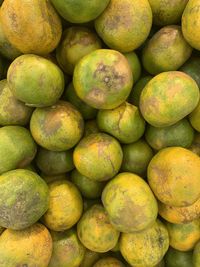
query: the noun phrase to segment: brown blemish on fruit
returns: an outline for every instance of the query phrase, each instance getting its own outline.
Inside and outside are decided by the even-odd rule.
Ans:
[[[52,135],[54,134],[61,128],[62,124],[62,122],[60,120],[60,115],[57,113],[53,114],[49,113],[51,114],[48,114],[43,124],[43,130],[48,137],[48,135]]]
[[[90,102],[92,101],[96,106],[96,107],[100,107],[103,103],[104,104],[106,99],[105,94],[101,89],[97,88],[93,88],[88,94],[87,93],[86,100]]]

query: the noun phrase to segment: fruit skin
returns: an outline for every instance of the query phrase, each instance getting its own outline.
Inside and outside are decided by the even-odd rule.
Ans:
[[[198,133],[196,132],[194,137],[193,142],[189,149],[194,153],[198,155],[199,157],[200,155],[200,133]]]
[[[193,78],[196,82],[199,87],[200,87],[200,72],[199,67],[200,61],[200,57],[198,57],[192,56],[180,69],[180,71],[184,72]]]
[[[170,0],[149,0],[149,3],[151,7],[153,15],[153,23],[156,25],[160,26],[176,24],[181,20],[181,16],[183,12],[188,1],[189,0],[176,0],[172,1]]]
[[[21,52],[12,45],[8,40],[9,39],[7,39],[2,27],[2,23],[0,19],[0,53],[5,57],[12,60],[17,57],[21,55]]]
[[[135,106],[127,102],[125,102],[121,104],[121,105],[114,109],[110,110],[99,110],[98,114],[97,115],[97,123],[100,130],[100,131],[107,132],[107,133],[112,135],[116,138],[122,143],[128,144],[136,141],[140,139],[140,137],[144,134],[145,128],[145,122],[143,118],[140,113],[139,109]]]
[[[124,55],[115,50],[103,49],[98,49],[83,57],[78,63],[75,67],[74,71],[73,80],[74,87],[78,97],[86,103],[94,108],[101,109],[110,109],[115,108],[124,102],[127,98],[131,90],[133,83],[133,77],[130,65]]]
[[[196,131],[200,132],[200,100],[197,106],[192,112],[189,116],[189,119],[192,126]]]
[[[0,18],[2,25],[3,30],[9,42],[16,48],[20,51],[25,54],[31,53],[41,55],[45,55],[49,53],[54,50],[57,46],[60,40],[62,31],[61,21],[55,10],[50,3],[46,0],[32,0],[28,1],[24,0],[4,0],[4,1],[1,7],[1,14]],[[34,20],[34,28],[32,23]]]
[[[187,119],[183,119],[171,126],[165,127],[156,127],[149,125],[148,125],[146,129],[145,136],[146,140],[151,147],[156,150],[158,150],[162,149],[166,147],[177,146],[179,146],[187,148],[192,144],[194,137],[194,130],[191,126]]]
[[[97,35],[89,29],[85,27],[73,26],[74,27],[67,28],[63,33],[62,40],[56,50],[56,57],[58,61],[60,66],[62,67],[63,71],[71,75],[73,74],[74,68],[75,66],[82,57],[90,53],[91,52],[101,48],[101,42]]]
[[[200,217],[200,197],[198,200],[191,205],[189,206],[183,207],[179,207],[169,206],[162,203],[158,201],[159,215],[169,222],[176,224],[188,223]]]
[[[153,77],[153,76],[148,75],[143,77],[133,86],[133,87],[128,99],[128,102],[136,106],[139,106],[140,96],[142,92],[143,89],[146,85]]]
[[[78,267],[82,261],[84,257],[85,253],[85,248],[81,243],[78,238],[75,229],[73,229],[73,228],[63,232],[55,232],[51,231],[51,235],[53,240],[53,250],[51,259],[49,264],[48,267]]]
[[[195,154],[189,150],[181,147],[171,147],[169,148],[165,148],[159,151],[152,159],[149,164],[147,172],[148,180],[150,186],[157,198],[164,204],[173,206],[182,207],[191,205],[200,198],[200,181],[199,177],[200,169],[200,158]]]
[[[142,69],[141,64],[139,58],[135,52],[127,52],[129,53],[124,53],[124,55],[127,59],[131,68],[134,80],[134,82],[138,81],[139,77],[140,79]]]
[[[192,250],[200,238],[200,222],[199,217],[198,219],[188,223],[182,224],[172,224],[168,222],[165,223],[166,226],[169,234],[169,238],[170,246],[180,251],[188,251]]]
[[[82,213],[83,207],[83,203],[81,195],[79,191],[76,186],[69,181],[65,180],[58,180],[48,184],[50,197],[49,204],[49,208],[43,217],[43,221],[46,226],[50,229],[54,231],[63,231],[69,229],[74,225],[75,225],[80,218]]]
[[[37,165],[42,172],[47,175],[57,175],[65,173],[70,171],[74,169],[73,158],[73,151],[71,150],[64,151],[62,152],[58,152],[47,150],[43,148],[40,148],[38,151],[36,158],[36,161]]]
[[[104,258],[103,258],[97,261],[93,266],[94,267],[125,267],[125,265],[117,259],[112,257],[106,257]]]
[[[46,184],[41,177],[34,172],[27,170],[21,169],[17,169],[5,173],[0,176],[0,192],[1,196],[0,203],[0,225],[4,227],[16,230],[20,230],[25,228],[37,222],[46,211],[47,211],[49,203],[49,192],[48,188]]]
[[[26,105],[37,107],[42,107],[49,106],[57,102],[64,90],[64,76],[62,72],[57,65],[52,62],[51,61],[39,56],[31,54],[26,54],[28,55],[23,55],[17,58],[10,64],[7,75],[8,84],[14,96],[19,100],[26,103]]]
[[[88,178],[80,173],[79,173],[76,169],[71,172],[71,181],[77,186],[81,193],[83,197],[85,197],[91,199],[99,198],[105,185],[105,183],[92,180]]]
[[[89,120],[85,122],[84,132],[84,136],[87,136],[91,134],[100,132],[100,131],[97,124],[96,120],[95,119],[93,120]]]
[[[114,177],[105,187],[102,194],[102,201],[105,208],[109,216],[110,221],[116,229],[122,232],[128,233],[142,230],[150,226],[155,222],[157,215],[158,209],[156,200],[154,196],[147,183],[143,179],[136,175],[132,173],[124,172],[126,173],[121,173]]]
[[[147,267],[156,265],[160,262],[167,251],[169,246],[169,239],[167,230],[163,223],[162,224],[158,219],[153,225],[145,230],[139,232],[131,233],[122,233],[120,240],[120,250],[123,256],[128,263],[132,266],[138,266]]]
[[[97,111],[97,110],[87,104],[78,97],[74,88],[73,83],[70,83],[67,87],[64,94],[64,99],[68,101],[72,104],[80,111],[82,115],[85,120],[94,119],[96,117]]]
[[[36,108],[33,113],[30,122],[30,127],[31,133],[36,142],[41,146],[49,150],[56,151],[65,151],[71,148],[76,145],[81,138],[83,134],[84,128],[84,122],[82,116],[78,110],[70,103],[65,101],[59,101],[54,105],[49,107],[41,108]]]
[[[200,16],[199,1],[197,0],[190,0],[187,4],[182,15],[182,30],[184,37],[189,44],[194,48],[198,50],[200,50],[200,40],[199,36]]]
[[[190,46],[185,40],[183,36],[181,31],[181,27],[177,25],[169,25],[171,26],[166,26],[162,28],[156,33],[153,36],[146,44],[142,52],[142,62],[145,69],[151,74],[157,74],[166,71],[174,71],[181,67],[189,58],[191,56],[192,50]]]
[[[200,264],[200,242],[198,242],[195,247],[193,253],[193,259],[194,267],[198,267]]]
[[[140,46],[144,42],[148,36],[152,25],[152,12],[148,0],[137,1],[125,0],[123,2],[119,0],[111,0],[108,6],[105,10],[95,21],[95,28],[98,34],[103,40],[107,46],[113,49],[117,50],[121,52],[130,52],[134,50]]]
[[[7,125],[19,125],[23,126],[27,124],[29,121],[33,110],[32,108],[27,106],[22,102],[16,99],[12,93],[9,87],[6,79],[0,81],[0,125],[4,126]]]
[[[85,212],[79,221],[77,225],[77,230],[78,236],[83,245],[88,249],[89,249],[95,252],[99,252],[101,253],[106,252],[113,248],[116,244],[118,240],[120,233],[111,225],[107,214],[105,210],[102,205],[98,205],[96,204],[86,211]]]
[[[91,134],[83,138],[75,148],[73,154],[73,158],[76,169],[83,175],[91,179],[98,181],[105,181],[111,178],[117,174],[121,166],[123,156],[122,149],[120,145],[116,139],[111,136],[107,134],[101,133],[97,133],[95,134]]]
[[[122,146],[123,154],[123,163],[122,161],[121,171],[126,172],[131,172],[140,175],[144,175],[146,172],[148,165],[150,161],[153,156],[153,152],[151,148],[144,140],[140,139],[140,140],[134,143]]]
[[[95,263],[96,262],[98,261],[100,257],[100,253],[99,253],[86,249],[86,250],[83,261],[81,262],[80,267],[92,267]]]
[[[26,266],[31,267],[47,267],[51,257],[52,251],[52,239],[50,234],[46,227],[41,224],[37,223],[32,226],[23,230],[19,231],[15,231],[10,229],[6,229],[0,237],[0,267]]]
[[[150,124],[155,127],[165,127],[170,126],[182,119],[190,113],[195,109],[199,101],[199,89],[195,81],[191,77],[186,74],[182,72],[176,71],[171,71],[167,72],[164,72],[157,75],[149,81],[143,90],[141,94],[140,101],[140,109],[143,116],[146,121]]]
[[[34,158],[36,154],[37,150],[37,147],[30,133],[26,128],[19,126],[5,126],[0,128],[0,174],[1,174],[10,170],[18,168],[23,168],[27,166]]]
[[[109,0],[95,0],[91,2],[90,0],[85,0],[84,2],[80,0],[71,1],[69,0],[51,0],[52,3],[58,12],[63,18],[72,23],[83,23],[88,22],[93,20],[100,15],[107,6],[109,2]]]
[[[166,267],[193,267],[192,257],[192,253],[191,251],[187,252],[179,251],[174,249],[170,247],[168,251],[165,256]]]
[[[41,177],[44,179],[47,184],[48,184],[55,181],[62,180],[66,180],[70,178],[65,174],[55,175],[46,175],[42,173],[41,172]]]

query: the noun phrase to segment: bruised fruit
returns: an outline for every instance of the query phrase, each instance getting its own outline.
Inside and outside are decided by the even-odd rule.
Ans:
[[[36,161],[37,165],[41,171],[47,175],[57,175],[65,173],[70,171],[74,168],[73,159],[73,152],[74,151],[70,150],[59,152],[47,150],[43,148],[40,148],[38,151],[36,158]]]
[[[61,37],[62,28],[60,19],[55,10],[48,0],[4,0],[4,1],[1,7],[1,13],[0,18],[2,25],[3,30],[9,42],[20,51],[26,54],[31,53],[41,55],[45,55],[49,53],[55,49],[59,42]],[[34,27],[32,26],[34,21]]]
[[[144,68],[151,74],[157,74],[166,71],[174,71],[181,67],[188,59],[191,55],[192,49],[189,45],[185,40],[183,36],[181,31],[181,27],[177,25],[167,26],[162,28],[156,33],[153,36],[146,44],[143,50],[142,55],[142,60]]]
[[[14,96],[19,100],[26,103],[26,105],[37,107],[42,107],[51,105],[57,102],[61,96],[63,92],[64,88],[64,76],[62,72],[56,64],[45,58],[31,54],[23,55],[17,58],[11,63],[9,67],[7,76],[8,84]]]
[[[73,158],[76,169],[83,175],[91,179],[98,181],[102,181],[107,180],[111,178],[117,174],[121,166],[123,155],[121,147],[117,140],[109,135],[102,133],[98,133],[94,134],[91,134],[83,138],[75,148],[74,151]]]
[[[139,109],[135,106],[127,102],[125,102],[116,108],[111,110],[101,110],[98,112],[97,119],[97,123],[100,130],[107,133],[112,135],[116,138],[122,143],[126,143],[125,144],[134,142],[138,140],[143,134],[145,130],[145,122],[143,118],[140,113]]]
[[[159,212],[160,216],[162,217],[169,222],[176,224],[188,223],[196,219],[200,218],[200,197],[198,200],[191,205],[190,206],[182,207],[177,207],[166,205],[161,202],[158,202]]]
[[[0,174],[1,174],[10,170],[18,168],[23,168],[27,166],[34,158],[36,154],[37,150],[37,147],[30,133],[26,128],[19,126],[5,126],[0,128]]]
[[[198,219],[188,223],[182,224],[174,224],[167,222],[166,221],[166,226],[169,234],[169,238],[170,246],[180,251],[187,251],[192,250],[200,238],[200,220]]]
[[[132,266],[142,266],[146,267],[153,266],[157,264],[161,261],[168,249],[169,245],[169,239],[167,230],[165,226],[158,219],[152,226],[142,231],[137,232],[133,233],[122,233],[120,240],[120,250],[123,256],[128,263]]]
[[[71,181],[77,186],[81,193],[83,197],[89,198],[90,199],[94,199],[100,197],[103,189],[105,185],[105,183],[96,181],[88,178],[80,173],[79,173],[76,169],[71,172]]]
[[[97,17],[101,14],[108,4],[110,0],[95,0],[91,1],[89,0],[81,1],[83,0],[72,0],[74,1],[68,0],[51,0],[52,3],[58,12],[63,18],[72,23],[81,23],[88,22],[95,19]]]
[[[115,258],[111,257],[107,257],[103,258],[97,261],[93,266],[94,267],[125,267],[125,266],[122,262]]]
[[[47,210],[49,205],[49,192],[48,187],[40,176],[34,172],[27,170],[21,169],[17,169],[5,173],[0,176],[0,196],[1,194],[0,203],[0,225],[6,228],[10,228],[16,230],[20,230],[30,226],[38,221],[41,217]]]
[[[92,119],[96,117],[97,111],[96,109],[90,106],[80,99],[77,95],[74,88],[73,83],[70,83],[67,87],[65,92],[64,94],[64,98],[72,104],[80,111],[82,115],[85,120]]]
[[[66,231],[60,232],[55,232],[51,231],[51,234],[53,242],[53,247],[52,256],[49,264],[48,267],[78,267],[82,261],[84,257],[85,253],[85,247],[82,245],[77,236],[75,229],[71,229]]]
[[[30,123],[30,129],[34,139],[41,146],[49,150],[56,151],[65,151],[71,148],[76,145],[81,138],[83,134],[84,128],[84,122],[81,114],[71,103],[63,101],[58,101],[55,105],[48,107],[35,109],[32,115]]]
[[[166,264],[167,267],[194,267],[193,264],[192,257],[192,253],[191,251],[187,252],[179,251],[174,249],[170,247],[165,256],[165,260]]]
[[[49,263],[51,257],[52,251],[52,239],[50,234],[46,227],[41,224],[37,223],[30,227],[23,230],[17,231],[9,229],[5,230],[0,237],[0,267],[12,267],[16,266],[25,267],[25,266],[32,267],[47,267]]]
[[[140,231],[150,226],[155,222],[157,215],[158,208],[156,200],[151,190],[148,185],[143,179],[136,175],[132,173],[125,172],[119,174],[108,183],[105,187],[102,194],[102,201],[105,208],[109,216],[109,218],[114,227],[121,232],[129,232]]]
[[[94,108],[103,109],[111,109],[116,107],[123,103],[127,98],[131,90],[133,83],[133,78],[131,68],[127,60],[124,55],[115,50],[103,49],[99,49],[93,52],[92,52],[81,59],[76,66],[74,71],[73,80],[74,87],[77,94],[83,101]]]
[[[194,130],[191,125],[188,121],[187,119],[183,119],[171,126],[165,127],[156,127],[149,125],[146,130],[145,135],[145,137],[148,143],[153,149],[158,150],[162,149],[162,148],[174,146],[188,147],[192,144],[194,137]]]
[[[86,27],[72,26],[74,27],[67,28],[63,33],[62,41],[61,42],[57,48],[56,52],[56,56],[60,66],[62,67],[63,71],[71,75],[73,74],[74,68],[75,66],[82,57],[90,53],[91,52],[101,48],[101,42],[97,35]]]
[[[49,191],[50,197],[49,204],[49,208],[43,217],[44,224],[50,229],[54,231],[63,231],[69,229],[74,225],[75,225],[80,218],[82,213],[83,208],[83,204],[81,195],[76,186],[69,181],[65,180],[61,180],[59,181],[55,181],[49,184]]]
[[[117,50],[121,52],[129,52],[134,50],[140,46],[144,42],[148,36],[152,25],[152,13],[151,8],[147,0],[134,1],[130,0],[123,0],[125,1],[117,0],[111,0],[108,6],[105,10],[95,21],[95,27],[98,34],[103,40],[107,46],[113,49]]]
[[[120,233],[110,224],[108,216],[105,210],[102,205],[94,205],[84,213],[77,225],[77,229],[78,237],[85,247],[93,251],[102,253],[108,251],[113,248],[116,244],[118,240],[119,236]]]
[[[200,19],[200,13],[199,0],[190,0],[187,4],[182,16],[182,29],[184,37],[189,44],[194,48],[198,50],[200,50],[200,37],[199,33]]]
[[[20,125],[22,126],[28,124],[29,121],[33,110],[32,108],[25,105],[26,104],[22,102],[18,100],[17,100],[9,88],[7,80],[1,80],[0,83],[0,125],[4,126],[7,125]]]
[[[193,259],[194,267],[196,267],[200,266],[200,240],[196,245],[193,252]]]
[[[168,25],[177,24],[181,19],[182,14],[188,1],[189,0],[176,0],[170,1],[172,0],[149,0],[150,5],[152,10],[153,16],[153,23],[156,25],[161,26]]]
[[[150,161],[153,156],[153,152],[151,148],[143,139],[140,140],[134,143],[125,145],[122,146],[123,154],[123,160],[121,168],[121,171],[127,172],[131,172],[140,175],[144,175],[147,169],[148,165]]]
[[[182,72],[176,71],[171,71],[167,72],[164,72],[157,75],[149,81],[143,90],[141,94],[140,101],[140,109],[143,116],[146,121],[150,124],[155,127],[163,127],[170,126],[182,119],[190,113],[195,109],[199,101],[199,89],[195,81],[191,77],[186,74]]]

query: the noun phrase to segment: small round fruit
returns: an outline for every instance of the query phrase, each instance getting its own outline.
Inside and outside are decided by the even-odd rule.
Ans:
[[[113,49],[117,50],[121,52],[130,52],[134,50],[140,46],[144,42],[148,36],[152,25],[152,13],[151,8],[147,0],[134,1],[130,0],[111,0],[108,6],[105,10],[95,21],[95,27],[98,34],[103,40],[107,46]]]
[[[166,205],[161,202],[158,202],[159,214],[162,217],[169,222],[176,224],[188,223],[196,219],[200,218],[200,197],[198,200],[191,205],[190,206],[182,207],[177,207]]]
[[[7,266],[5,267],[22,266],[27,266],[34,267],[32,266],[43,267],[47,267],[49,263],[51,257],[52,251],[52,239],[50,234],[46,227],[41,224],[37,223],[30,227],[23,230],[17,231],[9,229],[5,230],[0,237],[0,266],[2,267]]]
[[[37,151],[37,147],[30,133],[26,128],[19,126],[5,126],[0,128],[0,174],[1,174],[10,170],[18,168],[23,168],[30,164],[30,163],[34,158],[35,156]]]
[[[143,49],[142,54],[142,60],[144,68],[150,73],[154,75],[166,71],[174,71],[181,67],[189,58],[191,56],[192,50],[190,46],[185,40],[183,36],[181,31],[181,27],[177,25],[172,25],[161,28],[158,32],[156,32],[153,36],[146,44]]]
[[[80,173],[79,173],[76,169],[71,172],[71,181],[77,186],[81,193],[83,197],[85,197],[91,199],[99,198],[100,197],[102,192],[105,185],[105,183],[96,181],[88,178]]]
[[[76,267],[80,265],[84,257],[85,253],[85,248],[81,243],[78,238],[75,229],[71,229],[66,231],[61,232],[57,232],[51,231],[51,234],[53,242],[53,250],[50,262],[48,266],[49,267]]]
[[[121,232],[129,233],[136,231],[140,231],[150,226],[155,222],[157,215],[158,209],[156,200],[149,186],[143,179],[136,175],[132,173],[125,172],[119,174],[108,183],[105,187],[102,194],[102,201],[105,208],[109,216],[110,221],[115,228]]]
[[[140,61],[136,53],[132,51],[133,52],[124,53],[124,55],[128,61],[132,71],[134,82],[138,81],[139,77],[140,79],[142,69]]]
[[[197,106],[189,116],[189,119],[192,126],[196,131],[200,132],[200,100]]]
[[[169,239],[167,230],[165,226],[158,220],[153,224],[153,225],[145,230],[139,232],[133,233],[122,233],[120,240],[120,250],[123,256],[128,263],[132,266],[153,266],[157,264],[161,261],[168,249],[169,245]]]
[[[55,103],[56,103],[61,96],[64,90],[64,76],[62,72],[56,64],[45,58],[31,54],[23,55],[15,59],[10,65],[8,71],[7,78],[10,89],[15,97],[19,100],[26,103],[26,105],[37,107],[41,107],[53,105]]]
[[[110,224],[108,216],[103,206],[99,205],[94,205],[84,213],[77,225],[77,229],[78,237],[85,247],[93,251],[102,253],[111,250],[116,244],[118,240],[120,233]]]
[[[83,203],[81,195],[75,185],[70,182],[66,180],[62,180],[58,181],[55,181],[49,184],[49,193],[50,195],[49,208],[43,217],[44,224],[50,229],[54,231],[63,231],[69,229],[77,223],[81,216],[83,208]]]
[[[120,145],[116,139],[106,134],[102,133],[97,133],[95,134],[91,134],[83,138],[75,148],[74,151],[73,158],[76,169],[83,175],[91,179],[98,181],[102,181],[107,180],[111,178],[117,174],[121,166],[123,155],[122,150]]]
[[[70,150],[59,152],[47,150],[43,148],[40,148],[38,151],[36,158],[36,163],[39,168],[44,174],[54,176],[52,175],[57,175],[65,173],[70,171],[73,170],[74,166],[73,161],[73,152],[74,151]]]
[[[149,81],[143,90],[141,94],[140,101],[140,109],[143,116],[146,121],[150,124],[155,127],[165,127],[170,126],[174,124],[185,117],[193,111],[196,107],[199,101],[199,89],[195,81],[191,77],[186,74],[182,72],[176,71],[170,71],[168,72],[164,72],[157,75]]]
[[[166,264],[167,267],[193,267],[192,253],[191,251],[187,252],[179,251],[174,249],[170,247],[165,256],[165,260]]]
[[[81,1],[83,0],[72,0],[74,1],[68,0],[51,0],[52,3],[60,15],[66,20],[72,23],[83,23],[88,22],[93,20],[100,15],[107,6],[109,2],[109,0],[92,0],[94,1],[87,0]]]
[[[200,181],[199,177],[200,169],[200,158],[195,154],[189,150],[181,147],[172,147],[168,148],[165,148],[159,151],[152,159],[149,164],[148,169],[148,181],[151,188],[158,199],[163,203],[167,205],[181,207],[192,205],[196,201],[200,198]]]
[[[9,88],[7,80],[1,80],[0,83],[0,125],[4,126],[7,125],[19,125],[23,126],[27,124],[29,121],[33,110],[32,108],[27,106],[22,102],[16,99]]]
[[[193,259],[194,267],[196,267],[200,266],[200,240],[196,245],[193,252]]]
[[[156,150],[161,150],[162,148],[174,146],[188,147],[192,144],[194,137],[194,130],[191,125],[188,121],[187,119],[183,119],[171,126],[165,127],[156,127],[149,125],[146,129],[145,136],[146,140],[151,147]]]
[[[140,175],[144,175],[146,172],[148,165],[150,161],[153,156],[153,151],[149,145],[143,140],[140,140],[136,142],[131,144],[124,145],[122,146],[123,154],[123,160],[121,168],[121,171],[126,172],[131,172]]]
[[[97,261],[93,266],[94,267],[125,267],[125,266],[122,262],[115,258],[111,257],[107,257],[103,258]]]
[[[75,66],[82,57],[96,50],[101,48],[101,42],[97,35],[87,28],[83,27],[75,26],[68,28],[63,32],[63,35],[62,40],[57,48],[56,52],[56,56],[59,64],[63,70],[65,72],[71,75],[73,74],[74,68]]]
[[[58,15],[53,7],[48,0],[43,0],[4,0],[4,1],[1,7],[1,21],[4,33],[9,42],[20,51],[25,54],[31,53],[41,55],[45,55],[53,51],[57,46],[60,40],[62,31],[61,21]],[[32,26],[34,21],[34,27]]]
[[[34,139],[41,146],[49,150],[56,151],[65,151],[71,148],[76,145],[81,138],[83,134],[84,128],[84,122],[82,117],[80,113],[73,105],[68,102],[63,101],[59,101],[54,105],[49,107],[43,108],[39,108],[35,109],[32,115],[30,123],[30,129]]]
[[[200,238],[200,222],[199,217],[198,219],[188,223],[180,224],[174,224],[167,222],[165,224],[167,228],[169,234],[169,238],[170,246],[180,251],[188,251],[192,250]]]
[[[116,138],[122,143],[128,144],[134,142],[135,142],[140,139],[140,137],[144,134],[145,128],[145,122],[143,118],[140,113],[139,109],[135,106],[127,102],[124,102],[118,107],[114,109],[110,110],[99,110],[98,114],[97,115],[97,123],[100,130],[107,133],[112,135]]]
[[[74,73],[73,80],[74,87],[77,94],[83,101],[94,108],[101,109],[111,109],[116,107],[123,103],[127,98],[131,90],[133,83],[133,78],[131,69],[126,57],[117,51],[106,49],[98,49],[82,58],[75,67]]]
[[[196,57],[192,56],[180,69],[180,71],[184,72],[193,78],[196,82],[199,87],[200,87],[200,71],[199,67],[200,63],[200,57]]]
[[[22,169],[17,169],[5,173],[0,176],[0,196],[1,194],[0,203],[0,225],[4,227],[16,230],[20,230],[30,226],[38,221],[47,210],[49,203],[49,192],[48,187],[42,178],[34,172],[28,170]]]

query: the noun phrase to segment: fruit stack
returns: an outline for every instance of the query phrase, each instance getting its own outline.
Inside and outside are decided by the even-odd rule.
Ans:
[[[159,267],[200,267],[200,61],[200,0],[72,0],[1,0],[0,15],[0,194],[0,267]]]

